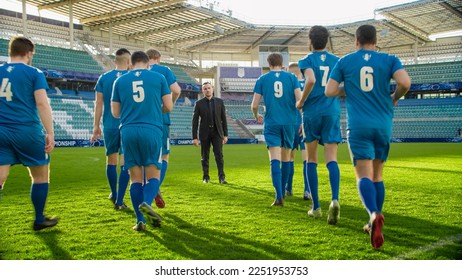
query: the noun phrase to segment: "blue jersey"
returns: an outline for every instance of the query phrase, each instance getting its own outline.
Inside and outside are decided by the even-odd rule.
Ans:
[[[103,102],[104,106],[103,113],[103,123],[104,129],[119,129],[120,122],[119,119],[114,118],[111,112],[111,100],[113,85],[115,80],[119,77],[128,72],[127,70],[112,70],[107,72],[100,76],[95,87],[95,91],[103,93]]]
[[[300,85],[296,76],[290,73],[281,71],[271,71],[258,78],[254,88],[254,92],[263,96],[266,109],[265,117],[264,119],[265,125],[297,125],[297,114],[298,112],[295,106],[296,101],[294,91],[301,86]]]
[[[162,116],[162,96],[170,94],[170,91],[164,76],[158,73],[153,72],[146,69],[140,70],[133,70],[122,76],[115,81],[112,96],[112,101],[121,103],[120,119],[121,127],[128,126],[141,126],[150,127],[154,126],[162,129],[163,125]]]
[[[390,80],[395,72],[403,67],[399,59],[395,56],[378,52],[361,49],[353,53],[347,55],[339,60],[332,72],[331,78],[339,83],[344,81],[344,87],[346,95],[346,105],[348,116],[348,128],[378,128],[391,130],[392,126],[393,111],[392,100],[390,94]]]
[[[0,125],[36,125],[41,126],[35,99],[34,92],[41,89],[48,89],[48,85],[45,76],[41,70],[23,63],[6,63],[0,66]]]
[[[308,118],[316,116],[335,115],[340,115],[340,103],[338,98],[329,98],[324,95],[325,89],[330,73],[339,59],[338,57],[326,51],[321,52],[314,52],[309,54],[298,62],[299,67],[303,74],[306,69],[311,69],[313,70],[316,81],[312,90],[308,98],[305,102],[303,109],[303,114]]]
[[[176,82],[176,78],[172,71],[169,67],[157,64],[155,64],[151,66],[151,71],[153,71],[162,74],[166,79],[169,87]],[[164,113],[163,116],[163,123],[166,125],[170,125],[171,123],[170,117],[170,113]]]

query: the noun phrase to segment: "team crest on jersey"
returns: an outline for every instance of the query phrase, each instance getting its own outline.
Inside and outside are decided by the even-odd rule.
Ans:
[[[369,61],[372,56],[371,54],[365,54],[364,53],[363,58],[365,61]]]
[[[119,72],[116,74],[117,78],[121,76],[122,74],[123,73]]]
[[[13,66],[8,66],[6,70],[7,72],[11,73],[14,68]]]
[[[280,73],[276,73],[275,75],[278,79],[280,77]]]
[[[135,74],[135,76],[139,77],[141,75],[141,71],[136,71]]]
[[[326,59],[326,55],[324,54],[323,53],[320,57],[320,59],[324,62]]]

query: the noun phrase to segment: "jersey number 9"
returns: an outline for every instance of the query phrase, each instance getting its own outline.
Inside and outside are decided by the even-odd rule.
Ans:
[[[283,85],[281,81],[278,81],[274,82],[274,94],[276,98],[281,98],[283,95]]]
[[[143,86],[142,88],[143,82],[144,81],[134,81],[132,82],[133,92],[133,98],[135,102],[139,103],[143,101],[145,97],[145,94]]]

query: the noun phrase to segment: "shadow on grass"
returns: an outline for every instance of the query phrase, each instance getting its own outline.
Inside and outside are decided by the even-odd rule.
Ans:
[[[57,260],[71,260],[73,259],[69,252],[65,250],[59,245],[58,236],[61,232],[59,230],[53,229],[49,229],[51,230],[40,231],[35,233],[38,237],[42,239],[45,244],[46,245],[47,245],[50,250],[52,254],[52,259]]]
[[[162,235],[155,235],[147,231],[146,234],[150,236],[171,251],[187,259],[206,260],[214,260],[233,259],[237,260],[246,259],[268,260],[275,259],[302,259],[304,256],[283,250],[281,244],[268,244],[252,240],[243,239],[222,231],[194,225],[186,221],[175,215],[169,214],[165,214],[165,226],[161,227]]]

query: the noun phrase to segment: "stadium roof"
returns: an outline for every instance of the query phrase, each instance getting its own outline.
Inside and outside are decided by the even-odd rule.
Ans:
[[[131,39],[145,40],[153,45],[173,47],[183,51],[198,52],[249,53],[258,45],[288,46],[291,53],[306,53],[308,41],[309,26],[254,25],[204,7],[196,7],[183,0],[143,0],[121,1],[99,0],[28,0],[26,3],[64,15],[69,15],[69,2],[72,2],[72,15],[83,25],[96,30],[108,31],[112,28],[112,33]],[[379,49],[408,48],[417,43],[421,44],[431,41],[429,35],[462,28],[462,0],[423,0],[376,10],[376,19],[337,25],[328,26],[332,36],[327,49],[341,55],[353,51],[354,31],[362,24],[368,23],[376,26],[379,36]]]

